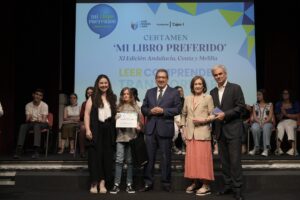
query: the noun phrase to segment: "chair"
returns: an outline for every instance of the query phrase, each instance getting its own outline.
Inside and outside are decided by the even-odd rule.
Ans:
[[[46,135],[46,141],[45,145],[46,147],[45,156],[46,158],[48,154],[49,144],[49,135],[52,130],[53,124],[53,114],[49,112],[47,117],[48,121],[48,127],[41,130],[41,133],[45,133]],[[29,130],[29,133],[32,134],[34,133],[33,130]]]

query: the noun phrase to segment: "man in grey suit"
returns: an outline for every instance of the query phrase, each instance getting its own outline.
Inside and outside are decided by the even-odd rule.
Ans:
[[[145,132],[147,152],[148,154],[148,162],[144,170],[144,174],[145,186],[140,191],[146,192],[153,188],[154,176],[154,166],[156,157],[156,153],[158,146],[161,151],[161,162],[160,166],[161,170],[161,178],[163,189],[168,192],[172,191],[171,190],[171,157],[172,139],[174,135],[174,117],[180,113],[181,109],[181,103],[179,93],[176,89],[172,88],[168,85],[168,72],[164,69],[158,69],[155,78],[157,86],[151,89],[147,90],[141,109],[143,114],[146,118]]]
[[[221,161],[222,167],[222,172],[224,179],[225,185],[223,189],[217,194],[222,195],[233,193],[236,200],[242,200],[243,198],[241,191],[242,184],[243,180],[241,162],[241,138],[243,131],[243,123],[240,116],[245,106],[244,96],[240,86],[236,84],[227,81],[227,73],[226,68],[222,65],[217,65],[212,68],[212,74],[217,83],[217,87],[210,91],[212,97],[214,102],[214,106],[222,110],[216,113],[216,119],[213,124],[213,133],[215,134],[218,141],[219,149],[219,153]]]

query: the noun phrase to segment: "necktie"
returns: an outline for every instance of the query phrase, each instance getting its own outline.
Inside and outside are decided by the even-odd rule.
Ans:
[[[157,99],[157,103],[159,103],[160,102],[162,98],[162,94],[163,90],[161,89],[159,89],[159,94]]]

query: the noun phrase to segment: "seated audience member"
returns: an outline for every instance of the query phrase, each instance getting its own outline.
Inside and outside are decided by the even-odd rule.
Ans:
[[[87,99],[93,94],[93,86],[92,88],[91,86],[86,88],[85,95],[86,101],[83,102],[81,106],[80,113],[80,132],[79,139],[80,153],[80,157],[82,158],[86,157],[85,152],[85,148],[86,130],[84,124],[84,115],[86,103]]]
[[[0,101],[0,117],[3,116],[4,112]]]
[[[257,103],[253,105],[253,122],[251,128],[252,136],[253,134],[254,148],[249,153],[250,155],[254,155],[258,153],[259,153],[260,147],[260,141],[261,135],[262,133],[263,145],[263,152],[260,154],[263,156],[268,156],[269,154],[269,150],[271,149],[270,142],[271,135],[273,127],[273,105],[272,103],[267,101],[266,95],[266,91],[263,89],[261,89],[257,91]]]
[[[29,129],[32,129],[34,133],[34,153],[31,158],[38,158],[39,156],[39,151],[41,140],[41,130],[48,127],[47,119],[48,113],[48,105],[44,102],[42,100],[44,95],[44,91],[41,89],[37,89],[32,93],[33,101],[26,104],[25,108],[26,120],[20,127],[18,137],[17,147],[16,152],[14,156],[16,159],[20,157],[21,156],[25,140],[26,135]]]
[[[298,114],[297,124],[298,126],[297,131],[300,131],[300,114]]]
[[[180,155],[178,154],[182,154],[182,151],[179,149],[178,148],[176,145],[176,141],[178,138],[179,134],[181,134],[181,129],[180,125],[181,117],[180,115],[176,115],[174,118],[174,137],[172,139],[172,150],[174,153]]]
[[[70,154],[74,154],[75,153],[74,148],[74,140],[76,132],[77,127],[78,129],[79,122],[80,106],[78,106],[77,101],[77,94],[73,93],[71,93],[69,99],[70,97],[70,105],[65,107],[64,111],[64,115],[63,122],[61,130],[61,148],[58,152],[58,154],[62,154],[64,152],[65,144],[66,139],[69,139],[70,145]]]
[[[251,125],[252,117],[252,106],[246,104],[246,109],[244,109],[241,115],[241,117],[243,121],[243,129],[242,142],[242,146],[241,153],[244,154],[247,152],[247,139],[248,131]]]
[[[294,148],[295,142],[294,133],[295,129],[297,126],[297,119],[300,112],[300,107],[299,102],[295,101],[291,98],[291,94],[289,90],[285,89],[282,93],[282,98],[280,101],[276,103],[275,108],[275,113],[278,120],[277,131],[278,140],[277,143],[277,148],[275,152],[276,155],[280,155],[284,153],[283,152],[281,148],[281,143],[285,133],[287,134],[288,140],[291,144],[291,148],[286,152],[289,155],[293,155],[297,152],[294,152]]]
[[[177,142],[175,141],[177,140],[179,136],[182,138],[180,135],[182,134],[182,130],[180,125],[181,119],[181,112],[180,115],[175,116],[174,119],[174,129],[175,131],[174,136],[172,140],[173,144],[172,145],[172,149],[175,154],[185,154],[185,143],[182,139],[178,140],[183,142],[177,146],[181,146],[181,150],[176,146]],[[184,92],[183,87],[179,86],[176,86],[175,89],[177,89],[179,93],[181,102],[181,110],[182,110],[184,103],[185,98],[184,97]]]

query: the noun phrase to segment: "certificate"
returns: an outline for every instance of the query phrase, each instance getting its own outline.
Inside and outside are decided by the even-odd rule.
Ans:
[[[138,119],[137,120],[138,114],[134,112],[130,112],[124,113],[126,112],[120,112],[122,113],[117,113],[116,122],[116,128],[135,128],[137,127],[137,123]]]
[[[214,110],[212,112],[212,114],[216,115],[222,112],[224,112],[219,108],[218,107],[214,108]]]

